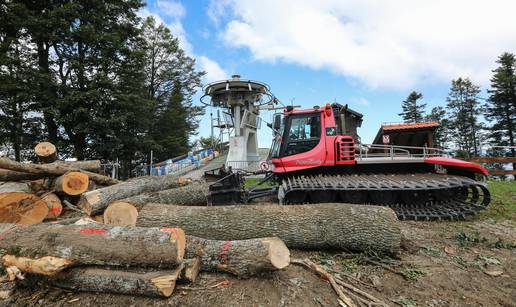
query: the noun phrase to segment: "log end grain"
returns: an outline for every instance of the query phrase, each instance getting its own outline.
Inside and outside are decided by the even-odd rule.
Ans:
[[[195,257],[191,259],[186,259],[183,261],[183,265],[184,265],[179,279],[182,281],[190,283],[194,283],[196,280],[201,268],[201,261],[199,257]]]
[[[137,221],[138,213],[136,207],[129,203],[121,201],[116,202],[112,203],[108,206],[104,212],[103,219],[104,223],[107,224],[119,226],[135,226]]]
[[[80,199],[77,205],[87,214],[91,216],[93,212],[93,205],[99,202],[100,202],[100,194],[99,190],[95,190],[81,194]]]
[[[45,219],[56,219],[62,212],[63,207],[60,199],[56,194],[52,193],[46,193],[41,196],[41,200],[45,202],[47,205],[48,209],[48,213]]]
[[[34,150],[39,159],[43,162],[48,163],[52,162],[56,160],[57,160],[57,149],[55,145],[49,142],[40,142],[35,146]]]
[[[268,247],[269,251],[268,259],[269,259],[271,264],[278,269],[282,269],[286,267],[290,264],[290,251],[282,240],[278,238],[266,238],[262,240],[262,244],[267,247]]]
[[[74,196],[79,195],[87,191],[89,186],[89,178],[87,174],[80,172],[70,171],[56,179],[55,187],[56,191],[62,192],[68,195]]]
[[[0,193],[0,222],[5,223],[14,223],[30,225],[40,223],[47,217],[49,210],[47,204],[35,195],[22,192],[13,192],[9,193]]]
[[[180,228],[162,228],[161,231],[170,233],[170,241],[175,244],[176,247],[177,245],[177,249],[178,261],[182,261],[184,257],[186,249],[186,236],[184,231]]]
[[[156,288],[161,294],[162,296],[167,297],[171,296],[174,290],[176,283],[177,280],[183,268],[183,266],[182,265],[177,268],[171,274],[165,275],[160,275],[156,277],[150,279],[150,281]]]

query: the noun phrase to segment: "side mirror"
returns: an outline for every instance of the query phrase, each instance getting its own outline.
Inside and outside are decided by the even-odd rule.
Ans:
[[[279,131],[281,127],[282,115],[281,113],[276,113],[278,114],[274,114],[273,119],[273,130],[278,131]]]

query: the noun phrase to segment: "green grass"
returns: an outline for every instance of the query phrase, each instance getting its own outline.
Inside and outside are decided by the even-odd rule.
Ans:
[[[487,209],[481,214],[481,218],[492,218],[496,220],[508,219],[509,220],[516,220],[516,181],[488,181],[488,188],[491,194],[491,202]]]
[[[261,179],[262,178],[246,178],[244,184],[244,188],[246,188],[246,189],[251,187],[258,183]],[[268,181],[258,186],[258,188],[268,188],[276,186],[276,185],[274,182]]]

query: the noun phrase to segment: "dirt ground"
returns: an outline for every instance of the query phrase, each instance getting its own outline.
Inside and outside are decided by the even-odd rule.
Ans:
[[[381,299],[388,305],[411,306],[516,306],[516,224],[512,221],[476,220],[468,222],[402,222],[402,229],[404,238],[402,252],[397,258],[377,259],[369,255],[323,252],[292,251],[293,258],[309,258],[344,280]],[[99,293],[77,293],[41,285],[30,287],[18,286],[9,297],[0,301],[1,306],[147,306],[338,306],[337,296],[328,283],[301,267],[292,265],[285,270],[241,281],[227,274],[203,273],[195,284],[179,285],[174,295],[167,299],[151,298]],[[370,261],[378,262],[383,265],[374,264]]]

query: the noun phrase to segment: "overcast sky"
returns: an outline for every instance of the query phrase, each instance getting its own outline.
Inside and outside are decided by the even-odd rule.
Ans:
[[[243,0],[193,0],[189,1],[153,0],[141,12],[142,16],[153,15],[166,24],[180,40],[183,48],[197,59],[198,67],[208,72],[204,83],[227,78],[236,73],[247,79],[259,80],[269,84],[273,93],[285,104],[295,103],[307,108],[335,101],[345,104],[364,114],[364,122],[360,132],[363,142],[370,143],[381,123],[399,121],[400,103],[413,89],[422,92],[429,109],[433,106],[444,105],[452,78],[468,77],[482,87],[484,98],[497,57],[504,51],[516,52],[516,0],[508,0],[301,0],[292,1],[270,0],[251,1]],[[259,134],[259,147],[269,147],[271,130],[263,126]],[[200,134],[207,137],[209,133],[209,108],[201,126]],[[264,113],[262,117],[269,121],[271,115]]]

